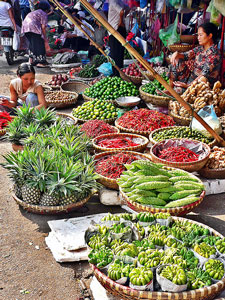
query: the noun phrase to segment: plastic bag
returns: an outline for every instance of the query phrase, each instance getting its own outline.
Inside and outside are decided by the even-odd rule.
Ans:
[[[105,76],[109,76],[112,75],[113,71],[112,70],[112,64],[109,62],[105,63],[104,63],[100,65],[97,69],[97,70]]]
[[[177,15],[174,23],[170,25],[165,29],[160,29],[159,32],[159,37],[165,46],[171,45],[176,43],[180,41],[180,36],[177,32],[178,19],[178,15]]]
[[[80,62],[80,60],[76,53],[68,52],[64,52],[66,53],[59,53],[52,59],[52,63],[55,64],[65,64],[76,63]]]
[[[13,50],[15,50],[15,51],[19,49],[20,47],[20,34],[15,31],[14,30],[13,39]]]
[[[200,110],[199,109],[198,115],[215,131],[220,135],[222,133],[222,129],[221,124],[214,110],[213,105],[208,105],[210,106],[206,106]],[[191,124],[191,128],[199,131],[205,136],[210,138],[212,136],[195,118],[194,117]]]
[[[164,58],[164,54],[165,53],[161,52],[161,55],[156,57],[152,57],[151,59],[148,60],[152,63],[161,64],[163,64]]]
[[[220,24],[221,20],[221,15],[219,11],[218,11],[214,5],[214,1],[211,1],[207,9],[208,10],[206,11],[211,13],[210,22],[211,22],[218,26]]]

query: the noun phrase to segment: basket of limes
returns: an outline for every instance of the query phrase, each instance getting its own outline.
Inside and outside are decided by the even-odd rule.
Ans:
[[[72,115],[78,119],[78,122],[83,123],[89,120],[95,120],[93,119],[103,120],[108,123],[113,123],[117,117],[117,112],[118,110],[114,104],[106,100],[96,100],[98,99],[86,102],[82,105],[72,110]]]

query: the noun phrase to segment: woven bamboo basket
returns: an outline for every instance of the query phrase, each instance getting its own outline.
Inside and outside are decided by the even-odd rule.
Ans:
[[[1,129],[0,132],[0,136],[2,136],[6,134],[6,130],[5,129]]]
[[[165,212],[169,213],[174,216],[183,216],[190,212],[202,202],[205,195],[205,191],[204,190],[200,196],[199,195],[199,200],[196,201],[188,205],[182,206],[183,207],[169,208],[156,208],[138,203],[129,199],[125,193],[123,192],[121,188],[119,188],[121,194],[127,206],[129,207],[133,210],[137,212],[147,212],[154,213]]]
[[[169,112],[169,115],[173,118],[176,123],[177,124],[183,126],[187,126],[189,125],[191,121],[191,116],[190,118],[186,118],[175,114],[174,113],[171,109]]]
[[[154,140],[154,134],[157,132],[170,129],[173,128],[177,128],[188,127],[186,126],[172,126],[170,127],[166,127],[157,129],[151,132],[149,136],[149,139],[152,144],[155,144],[159,141]],[[217,144],[217,142],[214,138],[214,140],[212,140],[212,142],[207,145],[211,148]]]
[[[72,211],[76,210],[80,208],[85,204],[86,204],[91,197],[96,193],[94,192],[92,192],[89,196],[83,199],[78,202],[62,206],[45,206],[35,205],[27,203],[20,199],[13,193],[12,194],[13,199],[17,202],[16,203],[25,209],[26,211],[38,214],[45,215],[57,214],[68,213]]]
[[[121,132],[125,132],[129,133],[138,134],[143,136],[148,137],[150,132],[148,131],[139,131],[129,128],[131,129],[128,129],[119,125],[118,122],[118,120],[115,121],[115,126],[120,129]]]
[[[225,286],[225,278],[210,286],[206,286],[206,287],[194,290],[176,293],[169,292],[145,291],[139,291],[123,285],[117,283],[111,279],[102,272],[95,266],[91,264],[91,267],[96,278],[106,290],[115,296],[120,297],[117,299],[136,300],[160,300],[158,299],[165,300],[210,300],[214,299],[224,290]],[[206,225],[200,223],[192,220],[188,220],[188,222],[201,226],[208,229],[214,235],[223,238],[223,237],[220,233]],[[183,221],[185,218],[177,217],[171,217],[174,219]],[[222,300],[223,298],[219,298]]]
[[[165,142],[166,141],[162,141],[157,143],[150,149],[150,154],[151,160],[155,163],[162,163],[167,166],[171,166],[170,167],[182,169],[189,172],[193,172],[198,171],[204,167],[207,162],[209,158],[210,152],[211,151],[209,146],[207,144],[203,143],[201,143],[201,144],[205,151],[205,156],[201,159],[197,161],[189,162],[182,162],[184,163],[178,162],[171,162],[160,158],[156,155],[155,154],[156,149],[161,146],[163,147],[163,145]],[[200,142],[190,140],[186,139],[170,139],[171,141],[174,140],[192,141],[193,144],[199,144]]]
[[[216,179],[225,179],[225,169],[210,169],[206,167],[198,171],[198,172],[201,176],[205,178]]]
[[[141,99],[145,101],[147,103],[151,103],[158,106],[163,106],[167,107],[171,98],[164,96],[150,95],[152,94],[147,93],[142,90],[143,84],[141,87],[140,85],[139,91]]]
[[[119,189],[119,187],[117,183],[116,179],[112,179],[98,174],[99,178],[98,177],[98,182],[99,182],[106,187],[110,189],[120,190]],[[120,150],[116,150],[118,151],[109,151],[100,153],[95,155],[94,158],[96,161],[104,157],[116,154],[122,151]],[[138,158],[143,159],[150,160],[150,156],[149,156],[146,154],[144,154],[132,151],[123,151],[121,152],[126,153],[134,155]]]
[[[71,120],[72,120],[74,126],[75,125],[76,125],[78,121],[77,118],[76,118],[73,116],[69,114],[63,113],[57,113],[58,116],[63,118],[67,118]]]
[[[142,77],[133,76],[125,74],[121,69],[122,73],[121,71],[120,76],[123,80],[130,82],[130,81],[135,85],[139,85],[137,86],[141,85],[143,79],[144,79],[143,75]]]
[[[61,90],[63,91],[73,93],[83,94],[83,93],[85,89],[90,87],[90,85],[84,82],[80,81],[74,81],[76,80],[68,82],[67,82],[63,84],[62,83]]]
[[[149,140],[145,137],[138,135],[134,134],[122,133],[109,133],[111,134],[107,134],[101,135],[93,139],[92,141],[94,149],[98,152],[113,151],[128,151],[143,152],[146,148],[149,142]],[[98,146],[97,143],[102,139],[112,138],[116,138],[118,137],[122,137],[126,138],[127,137],[133,140],[134,139],[138,139],[138,138],[142,140],[142,143],[137,146],[121,148],[109,148]]]
[[[186,52],[192,49],[193,47],[193,45],[185,44],[172,44],[174,45],[169,45],[168,48],[171,52],[177,52],[175,51],[182,52]]]
[[[12,145],[12,149],[16,152],[21,151],[23,151],[24,147],[23,145],[11,144]]]
[[[95,100],[95,98],[89,97],[83,93],[82,95],[85,102],[91,101]]]
[[[76,93],[71,94],[70,92],[62,92],[62,93],[67,95],[68,97],[68,99],[64,100],[58,99],[50,100],[46,97],[46,101],[48,106],[57,108],[61,108],[70,106],[76,103],[77,102],[78,94]],[[49,92],[45,92],[45,96],[46,96],[49,94],[53,94],[52,97],[55,94],[56,97],[58,97],[58,93],[60,92],[55,92],[51,91]]]
[[[181,43],[187,43],[192,45],[192,44],[197,42],[197,36],[195,35],[180,35],[180,39]]]

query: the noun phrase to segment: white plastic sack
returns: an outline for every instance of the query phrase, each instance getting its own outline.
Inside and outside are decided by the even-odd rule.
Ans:
[[[20,47],[20,34],[19,33],[14,31],[13,38],[13,50],[17,51]]]
[[[199,110],[198,115],[215,131],[220,135],[222,133],[222,129],[221,124],[214,110],[213,105],[208,105],[210,106],[205,106],[205,107]],[[191,124],[192,129],[198,130],[199,131],[204,135],[209,138],[213,136],[194,118]]]

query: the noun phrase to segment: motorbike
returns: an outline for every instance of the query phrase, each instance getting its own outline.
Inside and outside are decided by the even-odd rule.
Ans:
[[[18,56],[22,56],[27,53],[24,52],[26,51],[19,51],[21,50],[15,51],[13,49],[13,32],[12,28],[8,27],[0,27],[0,36],[1,46],[3,47],[3,51],[4,53],[8,64],[11,65],[14,63],[14,58],[15,60]]]

